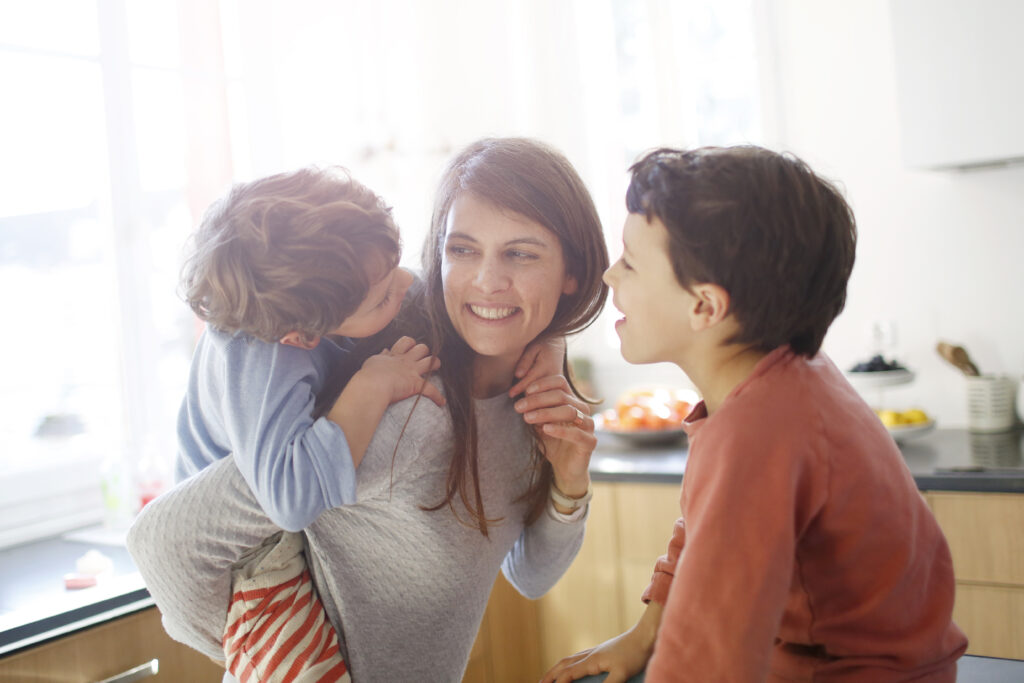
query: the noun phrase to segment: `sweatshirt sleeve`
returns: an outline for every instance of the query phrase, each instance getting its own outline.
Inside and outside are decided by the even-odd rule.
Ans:
[[[684,479],[683,518],[677,522],[667,557],[659,563],[648,596],[653,600],[665,595],[665,607],[653,654],[646,671],[648,682],[706,680],[711,671],[715,680],[762,680],[767,676],[774,639],[777,634],[793,576],[797,538],[814,505],[808,473],[795,463],[801,458],[785,447],[775,448],[755,433],[737,430],[727,435],[717,434],[713,452],[702,452],[700,459],[691,456]],[[667,592],[665,578],[671,569],[673,553],[679,556]],[[708,443],[710,433],[700,435]]]
[[[149,592],[161,612],[164,628],[171,637],[211,657],[224,659],[221,641],[224,632],[231,591],[231,568],[249,551],[280,530],[266,517],[238,470],[232,457],[227,456],[145,505],[128,533],[128,548]]]
[[[502,571],[511,584],[524,596],[531,599],[536,599],[542,596],[555,585],[574,560],[583,542],[586,519],[590,508],[570,515],[563,515],[554,510],[553,503],[549,501],[545,512],[531,525],[525,528],[511,550],[507,554],[502,564]]]
[[[672,537],[670,541],[666,555],[660,557],[656,562],[651,583],[645,591],[642,597],[643,602],[654,601],[663,605],[666,603],[680,553],[685,545],[685,538],[686,528],[684,520],[680,518],[675,523]]]
[[[311,524],[324,510],[355,502],[355,470],[345,435],[339,427],[325,418],[312,419],[318,385],[318,373],[310,352],[281,344],[251,343],[243,338],[235,338],[228,348],[224,381],[227,388],[223,396],[221,409],[237,466],[262,508],[276,525],[288,531],[299,531]]]

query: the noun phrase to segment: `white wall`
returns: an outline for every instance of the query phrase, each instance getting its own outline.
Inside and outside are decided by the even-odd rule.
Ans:
[[[895,356],[918,374],[915,383],[865,395],[869,402],[901,409],[918,406],[932,414],[941,426],[966,426],[966,400],[962,375],[942,361],[934,350],[938,339],[964,344],[983,372],[1024,374],[1024,166],[962,172],[926,172],[906,170],[900,158],[900,131],[888,8],[886,0],[767,0],[759,5],[768,42],[762,47],[766,145],[794,152],[844,188],[857,216],[860,234],[856,266],[850,283],[847,307],[830,330],[823,347],[843,369],[871,355],[871,326],[878,321],[896,329]],[[685,377],[671,366],[630,367],[610,353],[597,359],[599,388],[612,400],[624,387],[643,382],[687,383]],[[584,341],[588,352],[605,332],[603,324]],[[993,87],[1009,87],[993,73]]]
[[[900,135],[888,8],[886,0],[778,0],[774,4],[778,90],[778,145],[805,158],[814,168],[844,184],[858,220],[860,241],[846,309],[826,337],[825,348],[842,367],[866,356],[868,332],[874,320],[895,322],[900,359],[919,374],[915,384],[887,391],[883,399],[903,408],[915,403],[934,415],[942,426],[966,425],[963,379],[940,359],[933,348],[939,338],[964,344],[984,372],[1024,374],[1024,166],[962,172],[930,172],[905,170],[900,157]],[[992,87],[1019,87],[1002,82],[993,73]]]

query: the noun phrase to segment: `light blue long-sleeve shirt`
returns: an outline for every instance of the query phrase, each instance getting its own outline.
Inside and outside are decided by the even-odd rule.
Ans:
[[[292,532],[306,528],[325,510],[355,501],[355,470],[347,441],[340,427],[324,418],[312,419],[316,395],[321,391],[331,368],[345,360],[346,350],[324,337],[315,349],[306,350],[278,343],[268,343],[242,333],[230,334],[208,326],[198,342],[191,368],[188,389],[178,417],[179,449],[175,474],[179,482],[231,453],[240,472],[264,511],[275,525]]]

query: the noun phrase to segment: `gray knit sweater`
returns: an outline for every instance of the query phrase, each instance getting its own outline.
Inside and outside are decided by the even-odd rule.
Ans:
[[[357,471],[357,503],[326,511],[306,531],[309,562],[324,606],[339,635],[344,656],[356,683],[409,681],[437,683],[460,680],[499,567],[522,594],[535,599],[550,589],[571,563],[583,541],[583,516],[564,517],[550,508],[531,527],[523,528],[524,503],[516,501],[527,484],[528,446],[526,427],[507,397],[500,396],[475,402],[480,438],[480,483],[487,516],[504,520],[489,527],[489,538],[458,521],[449,508],[427,513],[418,506],[438,504],[443,497],[453,441],[447,412],[426,399],[402,401],[388,409]],[[217,462],[147,505],[129,533],[129,548],[163,616],[164,627],[172,637],[208,655],[222,659],[221,645],[230,591],[230,568],[248,551],[277,530],[264,515],[230,457]]]

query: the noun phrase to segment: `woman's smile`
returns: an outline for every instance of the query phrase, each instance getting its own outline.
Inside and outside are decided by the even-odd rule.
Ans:
[[[481,304],[467,304],[467,307],[472,314],[484,320],[491,322],[504,322],[521,311],[519,308],[514,306],[493,305]]]

